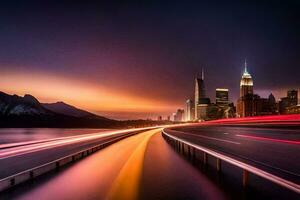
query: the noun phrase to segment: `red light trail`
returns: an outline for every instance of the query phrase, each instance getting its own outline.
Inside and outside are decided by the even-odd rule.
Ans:
[[[237,136],[247,138],[258,140],[265,141],[277,142],[284,143],[299,145],[300,145],[300,141],[290,140],[286,140],[278,139],[263,137],[256,136],[246,135],[238,135],[240,134],[236,135]]]

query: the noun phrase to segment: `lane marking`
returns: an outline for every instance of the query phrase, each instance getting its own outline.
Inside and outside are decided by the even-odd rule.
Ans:
[[[138,199],[138,195],[142,173],[144,162],[144,158],[148,142],[153,135],[161,131],[162,129],[154,130],[145,132],[141,142],[138,145],[128,159],[120,171],[118,177],[114,181],[106,199],[115,199],[134,200]]]
[[[263,141],[268,141],[282,143],[292,144],[296,145],[300,145],[300,141],[290,140],[277,139],[264,137],[256,136],[248,135],[244,135],[238,134],[235,136],[241,137],[253,139]]]
[[[254,160],[250,158],[236,154],[231,152],[227,152],[223,150],[224,153],[230,154],[237,157],[248,160],[252,162],[258,163],[267,167],[278,170],[291,175],[300,177],[300,174],[298,174],[295,172],[290,171],[277,167],[275,167],[266,163],[260,161]],[[228,133],[223,133],[226,134],[230,134]],[[179,132],[178,130],[177,132]]]
[[[188,133],[180,131],[175,131],[177,132],[184,133],[182,134],[192,135],[194,136],[203,138],[213,140],[224,142],[227,142],[228,143],[240,145],[241,143],[229,140],[221,139],[213,137],[200,135],[196,134]]]

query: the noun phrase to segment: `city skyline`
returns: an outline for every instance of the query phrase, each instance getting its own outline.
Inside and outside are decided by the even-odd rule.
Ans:
[[[195,79],[194,98],[188,98],[185,103],[185,109],[181,111],[185,113],[184,118],[180,117],[183,115],[177,112],[182,109],[178,109],[176,113],[174,113],[174,121],[203,121],[227,118],[239,118],[269,115],[288,114],[299,114],[300,108],[298,96],[298,89],[291,88],[286,91],[286,96],[282,96],[277,101],[272,91],[267,98],[263,97],[256,93],[254,89],[254,83],[252,75],[249,73],[247,61],[245,58],[244,65],[244,70],[240,80],[240,88],[239,97],[235,103],[229,97],[229,88],[215,88],[215,97],[211,98],[206,95],[206,81],[204,78],[204,72],[203,67],[200,75],[196,74]]]
[[[116,112],[109,110],[110,106],[106,105],[106,109],[108,108],[108,112],[98,111],[94,111],[88,108],[81,107],[97,114],[102,114],[109,117],[117,119],[137,119],[141,118],[146,119],[156,119],[158,114],[162,117],[166,118],[172,114],[174,110],[170,110],[174,107],[169,107],[165,105],[159,105],[158,102],[153,101],[151,105],[149,105],[147,113],[147,107],[146,106],[139,108],[146,112],[142,113],[134,111],[128,111],[124,105],[124,104],[118,108],[120,112]],[[275,96],[276,101],[278,101],[282,98],[286,96],[287,91],[292,90],[298,90],[298,88],[288,88],[285,90],[273,93],[271,89],[269,94],[267,89],[264,93],[259,90],[255,89],[255,93],[259,95],[264,98],[271,94]],[[216,103],[216,97],[214,92],[212,96],[205,94],[213,92],[206,89],[206,83],[205,85],[202,92],[204,91],[204,97],[210,98],[211,102]],[[234,103],[236,106],[238,98],[233,99],[231,95],[232,89],[227,87],[228,91],[229,95],[228,94],[229,101]],[[248,74],[251,76],[248,71],[249,69],[248,62],[245,58],[243,69],[243,74]],[[24,90],[23,93],[14,92],[13,87],[9,86],[11,90],[2,90],[5,92],[13,92],[10,94],[24,95],[29,93]],[[200,77],[198,80],[204,80],[205,68],[201,68],[200,76],[198,72],[195,77]],[[51,99],[46,100],[42,103],[48,103],[59,102],[63,100],[61,99],[49,98]],[[165,112],[156,112],[157,107],[164,107]],[[184,102],[179,106],[173,108],[184,108]],[[4,87],[7,82],[4,76],[4,80],[2,80]],[[111,100],[109,96],[107,101],[112,101],[112,99],[117,97],[111,96]],[[214,88],[213,91],[222,88],[226,87],[221,86],[218,88]],[[135,98],[127,98],[129,102]],[[67,103],[74,102],[71,100],[66,100]],[[138,103],[132,107],[138,108]],[[209,75],[205,76],[208,77],[205,81],[209,81]],[[122,112],[124,108],[126,114],[124,115]],[[136,115],[132,118],[131,118],[130,114]],[[69,97],[75,97],[68,93]],[[54,81],[54,79],[58,80],[60,79],[52,77]],[[25,77],[18,77],[20,80]],[[32,85],[30,85],[31,88],[36,88]],[[145,100],[145,104],[150,101]],[[131,109],[130,104],[127,109]],[[82,101],[86,103],[87,99]],[[74,105],[78,106],[75,101]],[[43,85],[39,85],[39,87],[43,87]],[[44,97],[40,98],[43,101]],[[61,85],[56,87],[62,87]],[[84,92],[89,92],[88,90]],[[35,92],[32,93],[35,94]],[[82,96],[79,97],[82,98]],[[90,90],[91,92],[91,87]]]

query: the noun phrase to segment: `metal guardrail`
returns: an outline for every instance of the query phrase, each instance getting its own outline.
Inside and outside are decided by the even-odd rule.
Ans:
[[[106,147],[123,139],[137,134],[141,132],[139,131],[133,131],[135,132],[128,133],[119,137],[113,139],[100,144],[77,152],[72,154],[52,161],[33,168],[23,171],[2,179],[0,181],[0,192],[13,187],[21,183],[32,180],[37,177],[51,171],[56,170],[63,166],[74,162],[95,152]]]
[[[203,152],[203,160],[205,165],[207,162],[207,156],[209,155],[215,157],[217,161],[216,165],[217,167],[217,171],[221,171],[221,162],[226,162],[231,164],[243,170],[243,175],[242,177],[243,185],[245,188],[248,184],[249,177],[249,173],[251,173],[270,181],[283,187],[293,191],[300,194],[300,185],[284,179],[265,171],[235,159],[212,150],[192,143],[185,140],[169,134],[164,130],[162,130],[162,134],[166,141],[168,142],[180,151],[184,149],[184,145],[186,145],[188,149],[188,155],[190,156],[194,156],[196,155],[191,152],[195,153],[195,149],[196,150]]]

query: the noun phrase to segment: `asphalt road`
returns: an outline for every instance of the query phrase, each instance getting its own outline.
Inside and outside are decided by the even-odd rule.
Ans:
[[[241,183],[241,176],[236,174],[236,169],[230,167],[229,174],[232,172],[239,177],[235,179],[227,175],[228,171],[224,170],[221,175],[214,170],[205,167],[204,171],[193,165],[174,150],[162,137],[161,128],[147,131],[142,131],[138,134],[127,138],[109,146],[87,157],[60,171],[43,176],[7,191],[0,193],[0,199],[65,199],[126,199],[215,199],[281,199],[285,198],[298,199],[297,194],[265,182],[260,180],[251,179],[253,187],[244,190]],[[299,181],[299,130],[257,128],[251,127],[217,126],[193,126],[167,128],[166,131],[171,134],[197,144],[205,146],[250,164],[257,166],[295,182]],[[1,163],[1,174],[19,167],[31,165],[32,161],[36,164],[46,157],[53,159],[60,154],[69,154],[73,147],[81,149],[86,145],[102,142],[108,138],[103,137],[95,140],[57,146],[52,148],[23,154],[2,159],[5,163]],[[14,165],[17,159],[19,163]]]
[[[262,180],[251,179],[252,188],[243,191],[241,183],[241,176],[237,174],[237,169],[230,167],[223,171],[222,176],[214,170],[206,169],[199,169],[198,163],[195,167],[174,150],[162,137],[160,127],[152,130],[137,130],[139,134],[129,137],[107,147],[59,171],[50,173],[36,179],[32,182],[28,182],[6,191],[0,193],[0,199],[116,199],[281,199],[287,197],[291,199],[298,199],[298,195],[288,190],[282,189]],[[245,125],[195,125],[166,128],[165,131],[172,135],[219,152],[299,184],[300,164],[300,134],[298,129],[262,128],[258,125],[253,126]],[[73,136],[63,139],[45,141],[40,143],[0,149],[0,177],[3,178],[13,174],[59,158],[120,136],[132,131],[120,133],[116,131],[111,133],[91,134],[80,136]]]
[[[243,126],[219,126],[215,125],[209,126],[194,125],[184,127],[170,128],[165,130],[167,133],[193,143],[212,149],[239,160],[257,167],[278,176],[296,183],[300,185],[300,129],[294,129],[266,128]]]
[[[51,139],[36,143],[34,140],[32,144],[31,143],[10,148],[2,148],[0,151],[0,179],[4,178],[9,176],[23,171],[49,162],[91,147],[105,142],[124,135],[125,134],[130,134],[136,131],[108,131],[104,133],[102,132],[98,133],[81,135],[77,136],[65,137],[57,139]]]
[[[0,198],[5,199],[21,199],[25,200],[38,199],[48,200],[57,199],[71,200],[94,199],[121,199],[125,200],[144,199],[209,199],[213,200],[220,199],[229,199],[222,189],[215,185],[213,181],[201,173],[189,163],[183,159],[164,141],[161,135],[161,129],[156,129],[135,135],[120,141],[96,153],[91,155],[44,181],[36,180],[27,187],[25,186],[16,188],[8,193],[0,194]]]

